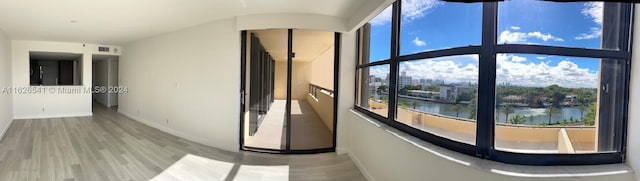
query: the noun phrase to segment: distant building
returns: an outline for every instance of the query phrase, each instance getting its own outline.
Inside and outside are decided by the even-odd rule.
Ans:
[[[412,78],[411,76],[407,76],[405,71],[404,70],[399,78],[398,85],[399,85],[398,88],[401,89],[408,85],[412,85]]]
[[[409,90],[407,91],[409,96],[420,97],[434,99],[438,98],[439,94],[439,92],[428,91],[418,90]]]
[[[447,102],[455,102],[457,98],[458,94],[463,93],[474,93],[472,92],[476,89],[475,87],[465,86],[444,85],[441,85],[440,88],[440,94],[439,96],[440,100]]]
[[[440,88],[440,97],[439,95],[440,100],[442,100],[446,102],[455,102],[456,96],[457,96],[457,92],[455,86],[441,85]]]

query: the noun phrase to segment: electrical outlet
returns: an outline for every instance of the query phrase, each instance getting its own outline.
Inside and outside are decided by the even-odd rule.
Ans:
[[[169,119],[166,119],[166,124],[169,124]]]
[[[42,111],[43,112],[45,112],[45,108],[43,106]]]

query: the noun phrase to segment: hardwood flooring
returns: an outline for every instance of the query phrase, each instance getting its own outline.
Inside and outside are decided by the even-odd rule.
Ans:
[[[303,155],[281,155],[244,152],[230,152],[192,142],[163,132],[130,119],[110,109],[94,106],[94,117],[61,118],[30,120],[14,120],[7,132],[0,142],[0,180],[62,180],[66,181],[79,180],[147,180],[154,178],[156,180],[365,180],[357,168],[347,155],[325,154]],[[223,169],[217,167],[199,168],[202,173],[220,173],[224,177],[208,178],[200,173],[200,178],[186,178],[174,175],[170,177],[155,177],[174,164],[186,164],[193,167],[190,163],[194,161],[192,155],[217,162],[223,165],[234,165]],[[175,163],[184,158],[185,162]]]

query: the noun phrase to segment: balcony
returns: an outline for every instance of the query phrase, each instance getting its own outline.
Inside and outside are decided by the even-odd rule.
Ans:
[[[501,123],[497,123],[495,127],[496,137],[495,145],[497,149],[515,152],[538,153],[591,153],[596,152],[596,127],[592,126],[539,126]],[[443,137],[470,144],[475,144],[475,133],[476,129],[475,120],[447,116],[428,113],[415,110],[408,108],[398,108],[396,120],[413,127]],[[375,113],[383,115],[387,115],[388,109],[386,103],[369,100],[369,109]]]

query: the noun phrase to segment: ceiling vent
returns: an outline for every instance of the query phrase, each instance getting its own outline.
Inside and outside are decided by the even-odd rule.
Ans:
[[[100,53],[101,52],[109,52],[110,50],[110,48],[108,47],[98,47]]]

